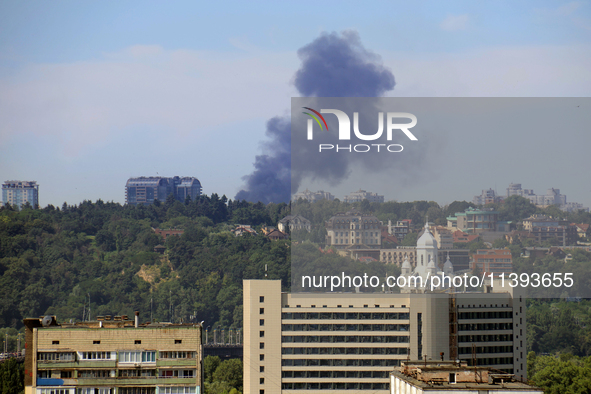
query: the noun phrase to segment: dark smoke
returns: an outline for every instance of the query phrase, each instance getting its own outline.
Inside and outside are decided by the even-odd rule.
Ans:
[[[340,34],[334,33],[324,34],[298,51],[302,64],[295,76],[295,86],[303,97],[377,97],[394,88],[395,83],[394,75],[381,65],[379,57],[364,48],[357,33],[349,31]],[[276,117],[267,122],[267,134],[271,140],[264,144],[266,154],[256,156],[254,165],[255,169],[253,173],[244,177],[246,183],[245,188],[236,195],[235,199],[256,202],[289,202],[293,186],[296,191],[304,174],[299,171],[293,175],[291,169],[291,127],[289,117]],[[340,176],[341,180],[347,173],[345,165]],[[306,175],[319,175],[314,173]]]

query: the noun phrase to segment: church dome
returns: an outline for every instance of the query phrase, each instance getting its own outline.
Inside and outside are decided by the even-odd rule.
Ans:
[[[423,234],[421,235],[417,241],[417,248],[435,248],[437,247],[437,243],[435,239],[432,234],[431,235],[428,225],[428,221],[425,225]]]

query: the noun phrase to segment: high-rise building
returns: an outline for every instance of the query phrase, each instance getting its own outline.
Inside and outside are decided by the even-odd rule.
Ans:
[[[34,181],[6,181],[2,186],[2,200],[4,205],[8,204],[20,208],[27,203],[28,203],[34,208],[39,206],[39,185]]]
[[[386,394],[390,387],[389,373],[407,359],[459,360],[471,366],[488,366],[522,378],[526,378],[526,340],[525,299],[516,293],[519,289],[503,289],[488,286],[487,293],[394,294],[390,293],[282,293],[280,280],[244,280],[244,392],[260,394],[290,393],[294,390],[328,390],[332,393],[365,391]]]
[[[303,199],[313,203],[324,199],[329,200],[334,200],[334,196],[329,192],[327,192],[320,190],[316,192],[313,192],[307,189],[306,190],[293,194],[292,200],[296,202],[300,199]]]
[[[198,179],[193,177],[180,177],[176,176],[171,178],[161,177],[145,177],[129,178],[126,184],[126,203],[131,205],[144,204],[151,204],[156,200],[164,202],[171,193],[177,201],[184,202],[188,196],[194,202],[201,194],[202,188]]]
[[[344,197],[343,202],[349,203],[360,202],[364,200],[368,200],[370,202],[384,203],[384,196],[378,194],[374,192],[368,192],[364,190],[359,189],[358,191],[352,192],[348,195]]]
[[[109,316],[97,317],[97,321],[90,322],[58,324],[54,316],[47,316],[43,318],[25,319],[25,338],[27,345],[25,360],[25,394],[200,394],[202,385],[202,324],[139,323],[137,315],[135,320],[129,320],[124,316],[116,316],[112,321]]]

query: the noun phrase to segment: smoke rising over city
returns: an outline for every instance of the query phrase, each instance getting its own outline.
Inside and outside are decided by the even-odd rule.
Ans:
[[[395,82],[394,75],[380,63],[380,58],[363,47],[357,32],[347,31],[340,34],[336,33],[324,34],[297,52],[303,64],[296,73],[294,83],[301,95],[307,97],[376,97],[394,88]],[[325,175],[337,182],[345,178],[347,174],[347,165],[342,159],[337,163],[316,163],[325,167],[321,174],[315,174],[316,166],[302,168],[292,171],[291,164],[291,126],[289,117],[275,117],[268,121],[266,134],[271,139],[263,144],[264,153],[255,157],[254,170],[251,174],[244,177],[245,187],[236,195],[235,199],[266,203],[273,202],[288,202],[291,196],[292,190],[296,191],[303,177],[308,176],[316,177]]]

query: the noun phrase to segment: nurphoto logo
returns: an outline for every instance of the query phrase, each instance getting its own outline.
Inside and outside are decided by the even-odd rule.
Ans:
[[[351,140],[351,122],[349,117],[345,112],[335,109],[321,109],[319,112],[309,107],[302,107],[311,112],[302,112],[312,118],[307,120],[307,140],[313,140],[314,136],[314,120],[322,130],[329,130],[326,120],[322,114],[333,114],[337,117],[338,123],[338,139],[341,141]],[[411,113],[399,112],[387,112],[385,116],[386,120],[386,137],[388,142],[393,140],[393,130],[400,130],[412,141],[418,141],[416,137],[409,129],[417,125],[417,117]],[[371,151],[385,151],[394,153],[403,151],[403,146],[399,144],[384,144],[374,143],[372,144],[339,145],[329,144],[319,144],[319,152],[328,151],[332,150],[336,152],[343,151],[365,153]],[[378,130],[373,134],[363,134],[359,129],[359,112],[353,112],[353,131],[356,138],[363,141],[375,141],[382,137],[384,130],[384,112],[378,112]],[[394,119],[410,119],[410,123],[395,123]]]

